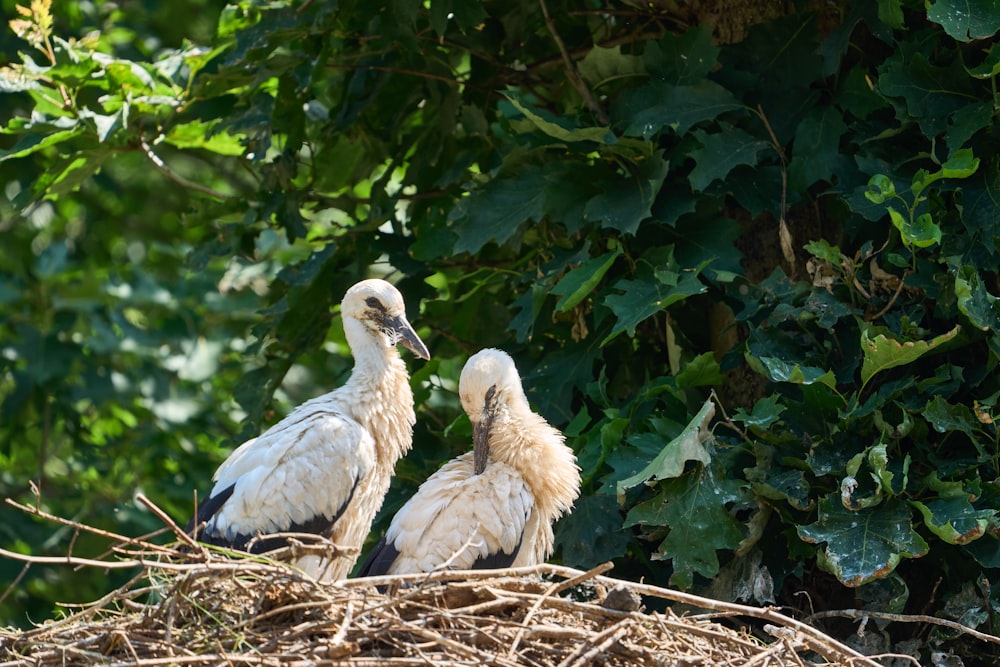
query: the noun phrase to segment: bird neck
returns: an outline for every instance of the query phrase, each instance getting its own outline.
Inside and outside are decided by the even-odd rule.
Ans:
[[[574,455],[571,449],[565,445],[563,435],[525,405],[508,405],[497,412],[490,435],[490,459],[508,464],[519,472],[534,495],[535,502],[545,522],[549,522],[569,509],[579,492],[580,478]]]
[[[350,397],[347,407],[353,418],[363,425],[374,437],[377,455],[381,466],[383,461],[390,475],[396,462],[412,445],[412,430],[415,420],[412,392],[406,367],[395,347],[380,347],[372,336],[368,336],[367,344],[352,348],[355,364],[350,377],[343,388],[343,395]]]

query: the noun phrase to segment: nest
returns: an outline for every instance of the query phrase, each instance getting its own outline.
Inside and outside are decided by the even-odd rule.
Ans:
[[[103,567],[139,567],[139,574],[128,584],[68,616],[27,630],[0,630],[0,666],[131,665],[343,665],[347,666],[474,665],[555,667],[648,665],[731,666],[878,665],[838,641],[775,610],[741,606],[604,576],[610,563],[587,572],[551,565],[494,571],[446,572],[353,579],[330,584],[315,581],[283,562],[252,556],[233,558],[190,543],[182,550],[118,536],[121,541],[107,560],[21,557],[25,560]],[[679,616],[673,611],[647,612],[642,605],[656,597],[683,607],[713,610],[703,614]],[[753,625],[767,633],[763,640],[745,629]]]

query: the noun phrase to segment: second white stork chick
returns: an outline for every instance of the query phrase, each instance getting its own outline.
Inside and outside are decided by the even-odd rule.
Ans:
[[[357,283],[347,291],[340,306],[345,335],[355,361],[350,377],[342,387],[307,401],[261,435],[242,444],[216,469],[213,489],[188,526],[188,532],[198,525],[197,538],[202,542],[260,553],[285,545],[281,538],[255,539],[273,533],[298,532],[322,535],[347,551],[330,561],[312,555],[301,558],[296,564],[317,579],[334,580],[347,576],[389,486],[396,462],[411,446],[415,415],[408,373],[395,345],[402,344],[424,360],[430,357],[427,349],[407,320],[402,295],[387,281],[372,279]]]
[[[474,450],[451,460],[425,481],[394,517],[384,537],[359,571],[359,576],[427,572],[444,567],[451,569],[487,569],[538,564],[545,561],[554,549],[552,523],[571,508],[580,491],[580,471],[573,452],[564,442],[564,436],[531,410],[513,360],[503,351],[486,348],[469,359],[462,371],[459,389],[461,402],[474,428]]]

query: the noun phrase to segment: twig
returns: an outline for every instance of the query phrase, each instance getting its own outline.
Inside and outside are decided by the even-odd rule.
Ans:
[[[143,136],[140,140],[140,145],[147,158],[162,172],[171,180],[183,187],[197,191],[222,201],[230,200],[230,197],[213,189],[186,179],[175,172],[154,152],[149,144]]]
[[[877,313],[869,317],[865,317],[866,321],[874,321],[882,317],[893,305],[900,295],[905,284],[904,281],[909,272],[907,269],[899,280],[899,283],[892,297],[886,305]]]
[[[608,628],[591,639],[589,649],[587,643],[583,643],[560,663],[558,667],[579,667],[590,664],[595,657],[605,651],[630,630],[631,618],[625,618]]]
[[[939,625],[974,637],[993,644],[1000,644],[1000,637],[981,632],[954,621],[926,615],[904,615],[871,610],[846,609],[842,610],[831,610],[814,613],[805,619],[806,623],[817,619],[835,617],[844,617],[859,620],[867,617],[887,620],[895,622],[918,623],[925,623]]]
[[[507,653],[508,657],[513,657],[524,635],[528,623],[537,612],[546,599],[568,588],[593,578],[613,568],[612,562],[606,562],[586,572],[577,574],[562,581],[550,585],[534,604],[526,615],[521,628],[515,637]]]
[[[538,0],[548,29],[559,50],[566,68],[568,77],[571,83],[581,95],[588,107],[595,115],[600,123],[606,126],[610,124],[610,120],[587,85],[569,54],[563,41],[557,30],[554,22],[551,17],[545,0]]]
[[[31,563],[25,563],[18,575],[14,579],[0,597],[0,605],[2,605],[4,601],[13,591],[17,589],[18,585],[26,575],[31,566]]]
[[[152,512],[165,524],[166,524],[177,537],[193,548],[205,549],[200,545],[190,536],[174,522],[172,518],[163,510],[153,503],[153,502],[141,492],[136,494],[135,499],[140,503],[148,508]]]
[[[781,176],[781,193],[779,215],[779,242],[785,261],[789,263],[790,276],[794,279],[796,272],[796,262],[792,236],[786,219],[787,199],[787,160],[785,152],[767,118],[762,106],[758,104],[758,113],[772,141],[773,146],[781,162],[780,172]]]
[[[697,607],[722,611],[730,611],[791,627],[803,634],[814,650],[821,648],[828,648],[849,659],[871,667],[879,667],[879,665],[846,645],[797,620],[780,613],[773,608],[761,608],[710,599],[695,595],[639,583],[626,583],[628,587],[638,593],[682,603]],[[621,581],[601,576],[594,580],[609,586],[620,585]]]

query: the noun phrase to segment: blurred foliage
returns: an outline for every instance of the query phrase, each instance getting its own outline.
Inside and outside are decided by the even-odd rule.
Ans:
[[[469,447],[469,428],[455,397],[455,382],[466,356],[485,346],[503,347],[516,358],[533,405],[568,435],[583,470],[584,492],[573,513],[558,525],[559,559],[577,567],[614,558],[617,574],[729,598],[806,607],[794,593],[807,590],[816,609],[850,607],[942,614],[992,631],[1000,604],[989,584],[1000,566],[1000,436],[993,421],[1000,394],[994,366],[1000,357],[1000,153],[997,134],[1000,10],[988,2],[794,2],[758,24],[733,27],[675,3],[410,1],[375,7],[352,2],[147,3],[33,3],[20,11],[4,0],[13,30],[3,37],[0,231],[0,493],[95,526],[135,535],[159,528],[158,520],[131,500],[141,490],[181,522],[225,454],[298,403],[343,381],[350,364],[335,306],[350,283],[372,273],[397,281],[433,359],[411,363],[419,419],[413,451],[402,463],[374,533],[438,463]],[[0,621],[22,624],[52,615],[52,601],[92,600],[111,583],[35,565],[7,593]],[[105,545],[4,507],[0,530],[3,546],[29,554],[96,553]],[[933,628],[922,646],[971,651],[962,639]],[[0,579],[14,581],[22,566],[0,560]]]

